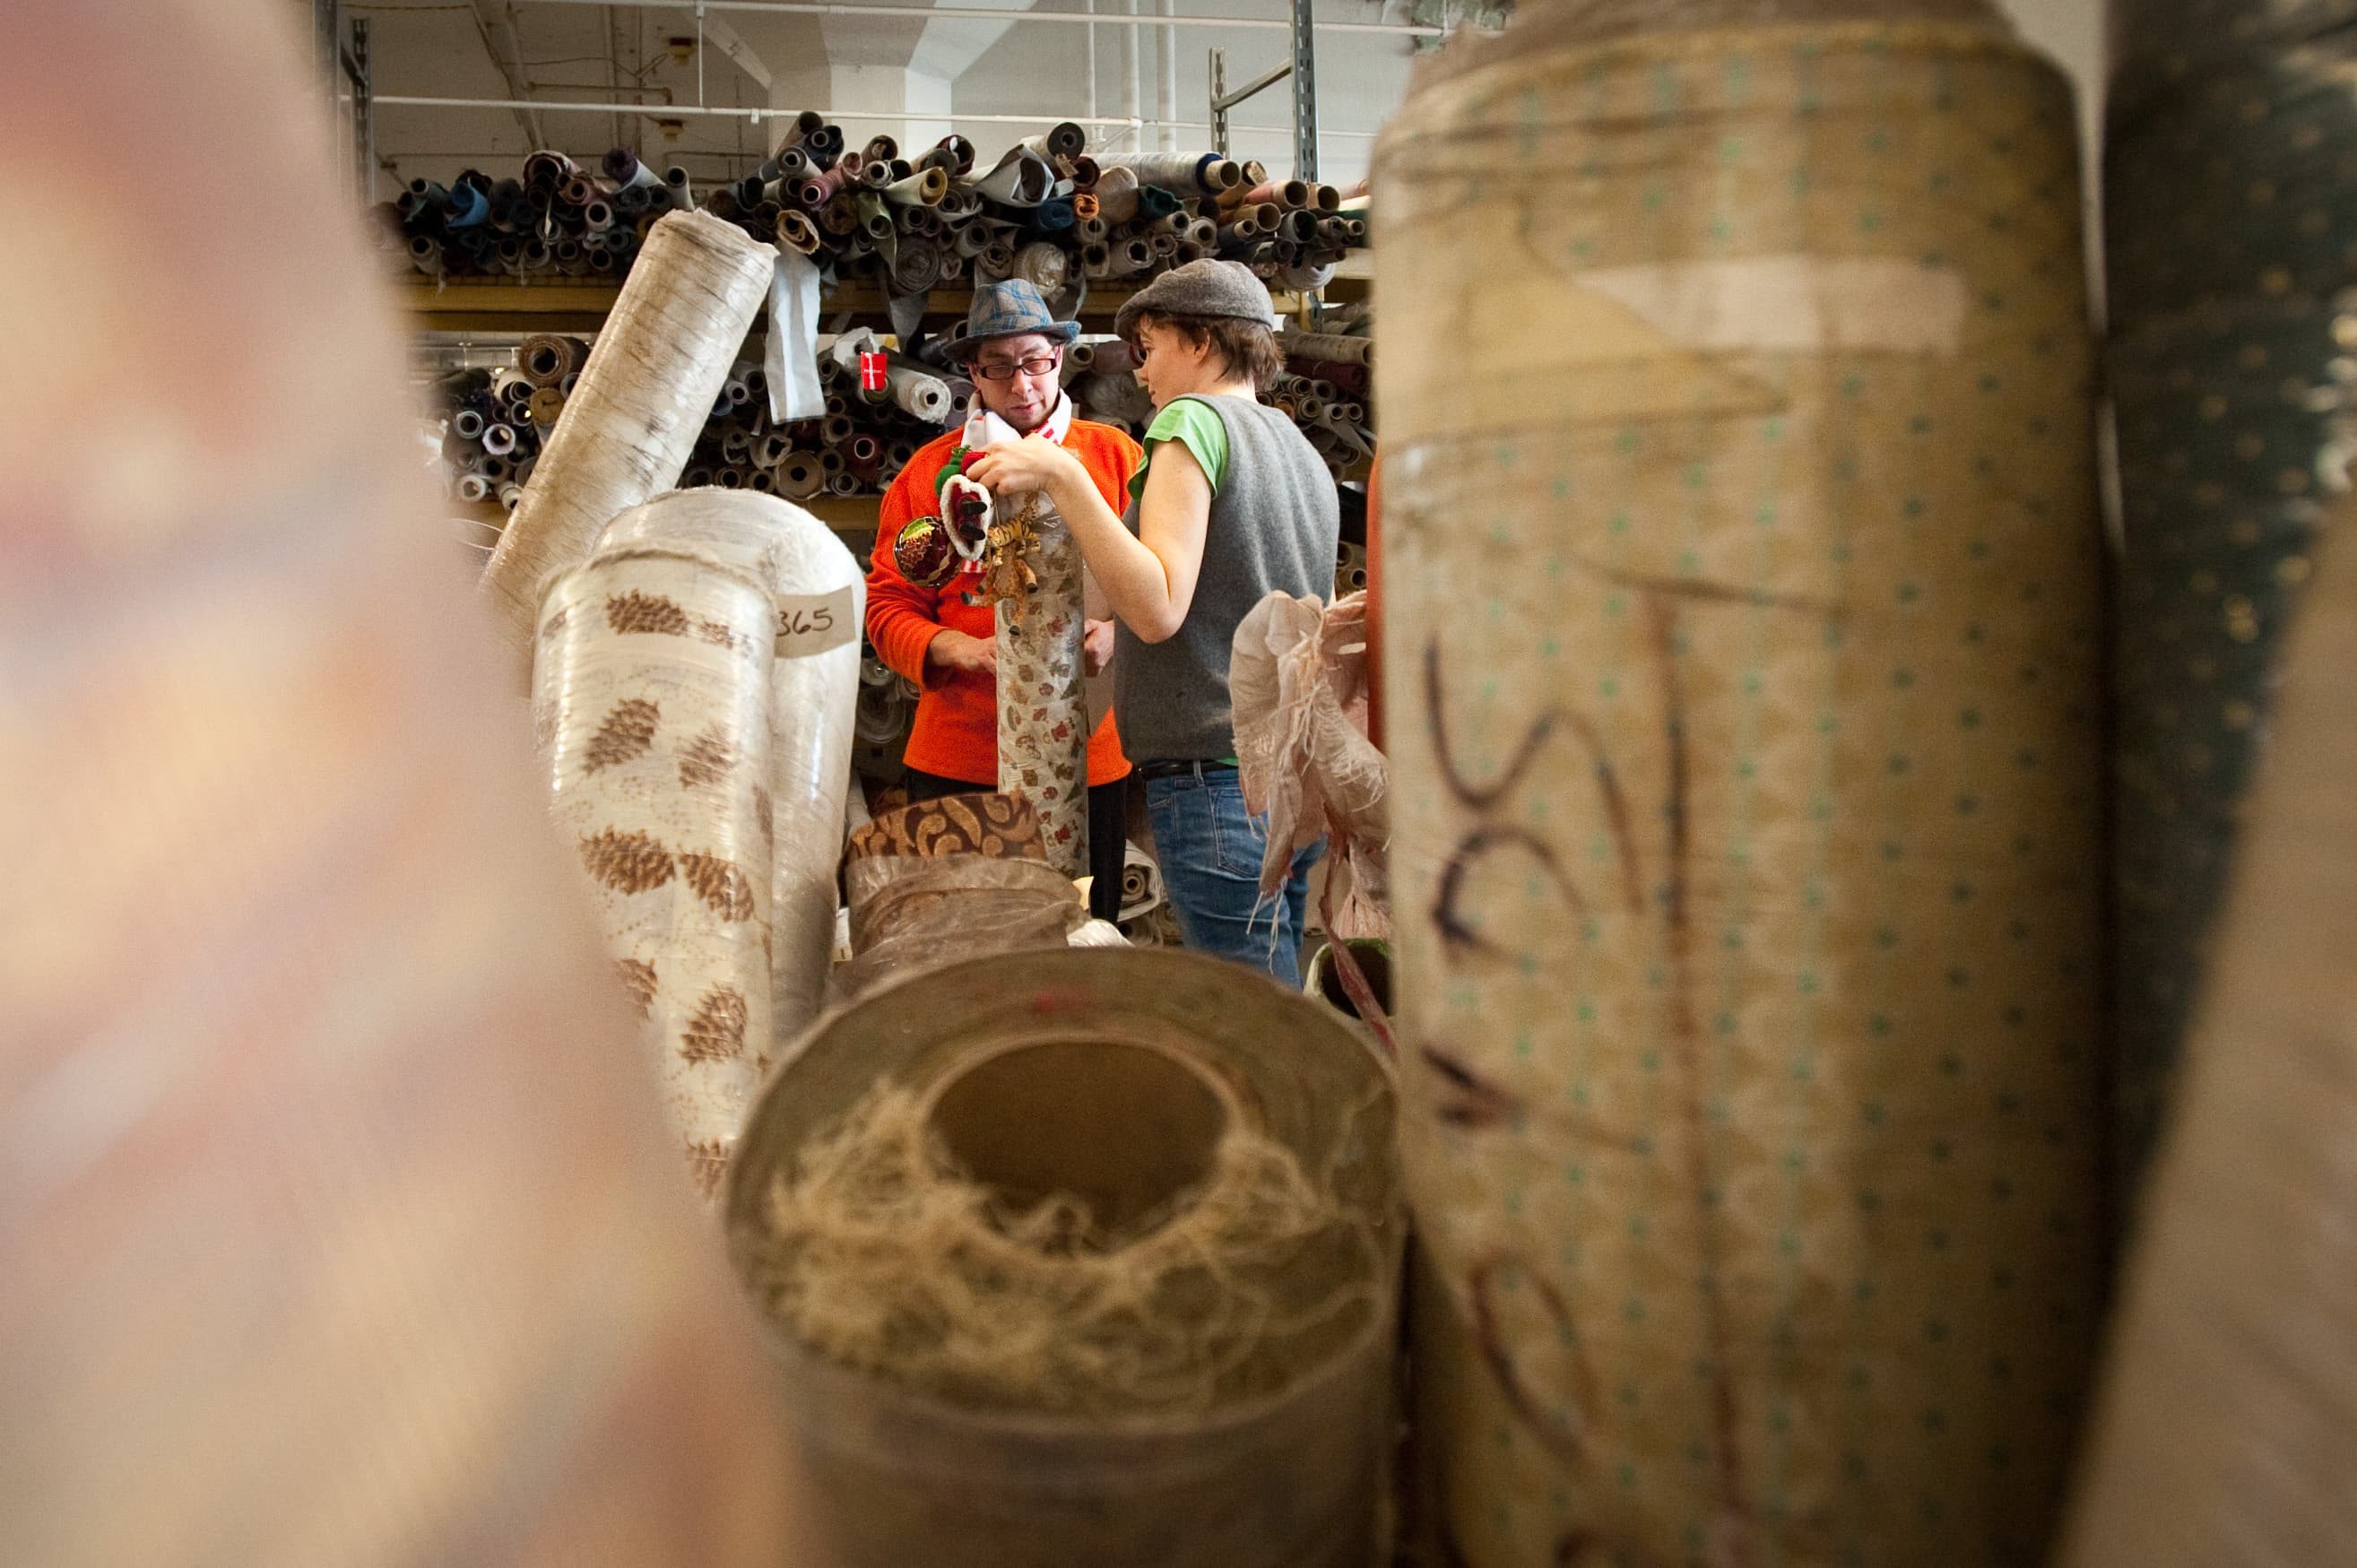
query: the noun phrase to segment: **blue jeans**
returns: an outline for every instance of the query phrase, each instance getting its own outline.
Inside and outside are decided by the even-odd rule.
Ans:
[[[1164,883],[1187,948],[1258,967],[1287,988],[1299,989],[1298,956],[1303,937],[1308,871],[1324,853],[1323,841],[1296,853],[1287,881],[1275,899],[1255,915],[1261,866],[1266,841],[1263,822],[1247,814],[1236,769],[1206,768],[1200,777],[1184,774],[1145,780],[1147,806]]]

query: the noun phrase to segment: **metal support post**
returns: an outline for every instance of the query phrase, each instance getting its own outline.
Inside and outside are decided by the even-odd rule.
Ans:
[[[341,51],[344,70],[349,79],[352,96],[352,132],[355,166],[355,195],[362,205],[372,202],[375,156],[371,48],[371,21],[358,16],[352,22],[350,49]]]
[[[1224,49],[1210,49],[1210,77],[1211,127],[1214,149],[1223,157],[1231,155],[1229,111],[1294,73],[1296,68],[1292,63],[1280,64],[1232,94],[1225,91]]]
[[[1318,140],[1315,79],[1313,0],[1292,0],[1292,70],[1296,147],[1294,178],[1310,182],[1317,181]]]

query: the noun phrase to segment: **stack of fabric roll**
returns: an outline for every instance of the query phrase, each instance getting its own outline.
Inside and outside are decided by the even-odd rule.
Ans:
[[[581,169],[554,151],[532,154],[519,178],[496,179],[470,168],[447,187],[421,179],[377,209],[373,233],[388,263],[431,275],[619,275],[626,271],[654,218],[695,205],[755,237],[813,256],[835,281],[870,280],[892,297],[920,295],[937,285],[1024,276],[1051,297],[1076,292],[1088,282],[1142,281],[1171,267],[1212,254],[1241,261],[1276,287],[1318,288],[1345,252],[1368,242],[1364,212],[1349,209],[1335,188],[1299,180],[1270,182],[1260,166],[1209,153],[1090,156],[1082,128],[1069,122],[1009,147],[994,166],[978,166],[973,144],[955,134],[907,156],[889,135],[850,148],[840,127],[805,112],[757,168],[696,193],[680,167],[661,176],[625,148],[610,151],[597,170]]]

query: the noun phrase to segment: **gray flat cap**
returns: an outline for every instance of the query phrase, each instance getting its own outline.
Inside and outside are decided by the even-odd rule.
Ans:
[[[1254,321],[1274,329],[1279,325],[1266,287],[1245,265],[1235,262],[1207,258],[1187,263],[1159,275],[1123,304],[1116,316],[1115,332],[1123,338],[1129,337],[1140,313],[1147,311],[1173,317],[1232,317]]]

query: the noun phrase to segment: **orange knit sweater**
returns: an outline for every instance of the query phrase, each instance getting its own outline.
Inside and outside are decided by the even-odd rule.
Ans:
[[[995,789],[997,777],[997,717],[995,682],[987,675],[926,666],[925,650],[944,628],[987,639],[995,634],[995,609],[974,600],[979,569],[967,568],[939,589],[922,588],[906,580],[893,561],[892,542],[907,522],[939,510],[933,480],[959,441],[954,430],[923,446],[884,496],[867,585],[866,631],[883,662],[920,685],[921,694],[905,755],[908,767]],[[1126,505],[1126,485],[1143,458],[1138,445],[1115,428],[1075,419],[1063,444],[1081,459],[1116,513]],[[1090,737],[1088,779],[1091,785],[1113,782],[1129,772],[1108,713]]]

